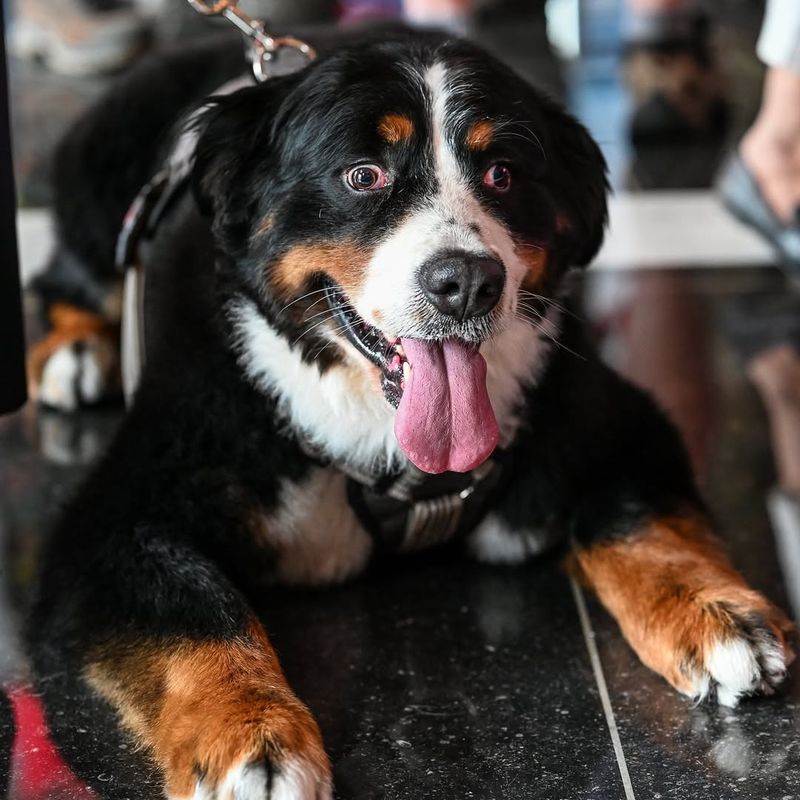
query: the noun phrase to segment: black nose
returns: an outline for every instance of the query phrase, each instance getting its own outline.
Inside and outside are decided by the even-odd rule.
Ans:
[[[442,313],[463,320],[483,316],[493,309],[502,295],[505,279],[505,272],[502,264],[493,258],[487,256],[462,252],[452,252],[433,257],[424,263],[419,271],[419,284],[429,302]]]

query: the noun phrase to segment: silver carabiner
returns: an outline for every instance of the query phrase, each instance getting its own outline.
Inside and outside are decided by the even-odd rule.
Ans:
[[[316,57],[316,52],[308,43],[291,36],[271,38],[271,47],[262,49],[260,42],[252,42],[251,63],[256,80],[260,82],[279,75],[288,74],[302,69]]]
[[[272,37],[267,33],[264,21],[252,18],[238,8],[238,0],[187,0],[196,11],[206,16],[223,16],[231,22],[250,40],[250,59],[255,79],[260,83],[276,75],[287,74],[303,68],[316,57],[316,52],[309,44],[292,36],[280,37]]]

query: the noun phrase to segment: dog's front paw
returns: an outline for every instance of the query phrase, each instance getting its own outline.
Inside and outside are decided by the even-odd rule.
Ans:
[[[169,720],[162,716],[163,723],[169,726],[158,750],[165,776],[167,794],[170,800],[196,800],[330,800],[332,795],[330,766],[324,750],[319,729],[310,713],[291,693],[260,695],[246,693],[235,699],[228,697],[210,698],[190,714]]]
[[[644,663],[669,681],[677,690],[698,700],[715,699],[722,705],[734,707],[743,696],[772,693],[782,681],[793,656],[786,639],[793,627],[784,614],[764,597],[748,587],[742,576],[733,569],[717,539],[713,536],[704,517],[687,516],[659,519],[626,537],[618,537],[584,549],[576,549],[576,565],[619,624],[626,638]]]
[[[771,695],[786,676],[788,665],[793,657],[783,635],[789,626],[782,620],[782,616],[755,592],[747,592],[753,596],[751,603],[739,605],[722,601],[709,603],[697,610],[697,620],[687,620],[686,638],[682,645],[681,672],[689,684],[682,690],[700,700],[707,698],[716,699],[720,705],[735,707],[742,697],[759,694]]]
[[[272,800],[328,800],[332,797],[330,777],[322,774],[312,763],[302,759],[289,759],[279,766],[267,761],[252,762],[233,768],[216,794],[207,791],[202,780],[198,782],[195,797],[205,797],[235,798],[235,800],[261,800],[265,798]]]
[[[678,594],[656,608],[643,630],[638,651],[644,662],[666,677],[679,691],[697,700],[714,699],[721,705],[735,707],[743,696],[772,694],[785,677],[793,655],[785,639],[791,626],[782,613],[755,591],[733,585]]]
[[[42,369],[40,381],[33,394],[44,405],[65,412],[72,412],[82,406],[95,404],[112,394],[117,364],[115,345],[106,338],[92,337],[86,340],[72,342],[56,349],[47,359]]]
[[[99,315],[59,303],[51,309],[50,317],[53,328],[49,334],[32,348],[28,355],[29,393],[32,398],[51,408],[66,412],[72,412],[85,405],[92,405],[117,393],[120,387],[118,344],[115,326]]]

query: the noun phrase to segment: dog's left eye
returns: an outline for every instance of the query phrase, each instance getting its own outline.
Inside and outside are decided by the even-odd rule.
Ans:
[[[386,175],[380,167],[373,165],[360,165],[347,171],[345,178],[347,185],[352,189],[359,192],[375,190],[383,188],[387,185],[388,180]]]
[[[511,173],[509,168],[506,164],[496,163],[489,167],[483,177],[483,184],[488,188],[496,192],[507,192],[511,185]]]

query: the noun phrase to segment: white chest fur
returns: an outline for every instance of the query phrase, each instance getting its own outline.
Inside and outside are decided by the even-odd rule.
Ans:
[[[280,578],[289,583],[320,584],[342,581],[360,572],[368,560],[372,547],[372,540],[360,524],[347,500],[345,476],[332,468],[315,468],[305,480],[297,483],[285,481],[280,492],[278,510],[264,519],[263,526],[268,546],[275,551]]]

